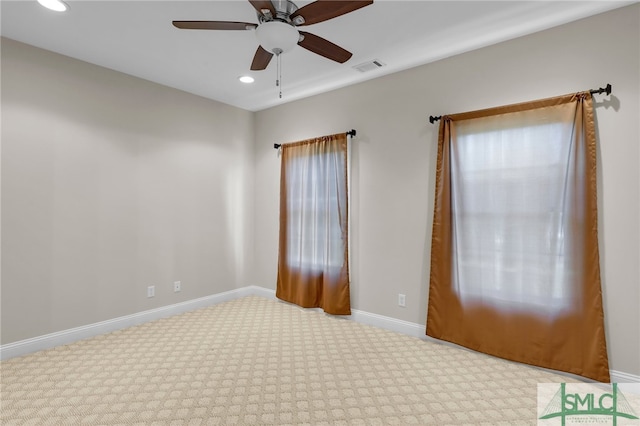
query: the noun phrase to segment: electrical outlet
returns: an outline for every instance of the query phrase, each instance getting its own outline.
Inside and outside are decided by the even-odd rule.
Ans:
[[[181,281],[175,281],[173,284],[174,293],[175,292],[180,292],[181,290]]]
[[[405,294],[398,294],[398,305],[401,307],[406,307],[406,298]]]
[[[147,289],[147,297],[150,298],[154,297],[155,295],[155,286],[148,286]]]

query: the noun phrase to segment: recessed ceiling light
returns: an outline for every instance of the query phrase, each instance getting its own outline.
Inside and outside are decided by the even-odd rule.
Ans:
[[[249,83],[253,83],[255,81],[253,77],[244,75],[246,76],[241,76],[238,78],[241,82],[249,84]]]
[[[51,10],[59,12],[63,12],[69,9],[67,4],[60,0],[38,0],[38,3],[43,6]]]

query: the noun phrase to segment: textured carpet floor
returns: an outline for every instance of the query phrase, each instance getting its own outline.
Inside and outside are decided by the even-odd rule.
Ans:
[[[507,425],[536,423],[537,384],[567,381],[565,377],[463,350],[429,342],[259,297],[248,297],[2,362],[0,367],[1,391],[0,424],[56,425],[73,424],[106,425],[311,424],[316,425],[461,424]]]

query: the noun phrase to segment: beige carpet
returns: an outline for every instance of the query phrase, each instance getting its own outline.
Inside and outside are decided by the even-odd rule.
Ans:
[[[536,423],[537,382],[567,382],[565,377],[486,356],[390,332],[259,297],[246,297],[184,314],[3,362],[1,366],[1,424],[63,425],[68,424],[111,425],[307,424],[320,425],[454,424],[507,425]]]

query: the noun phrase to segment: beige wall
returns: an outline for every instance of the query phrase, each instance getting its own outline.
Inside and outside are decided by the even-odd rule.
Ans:
[[[225,105],[2,38],[2,344],[217,293],[244,286],[251,261],[250,248],[252,209],[253,113]],[[145,289],[150,285],[156,286],[156,298],[147,299]],[[173,280],[182,281],[182,293],[172,293]]]
[[[600,142],[599,180],[601,259],[607,335],[612,369],[638,375],[640,371],[640,272],[639,268],[640,252],[639,100],[640,96],[640,5],[635,5],[581,21],[328,93],[259,112],[256,117],[255,222],[255,253],[254,284],[274,288],[276,277],[279,161],[272,145],[355,128],[359,134],[353,144],[352,207],[352,300],[354,308],[421,324],[425,322],[428,291],[429,263],[437,126],[428,123],[428,116],[459,112],[553,96],[613,84],[612,97],[597,96],[596,111]],[[407,294],[407,308],[397,307],[397,293]]]

